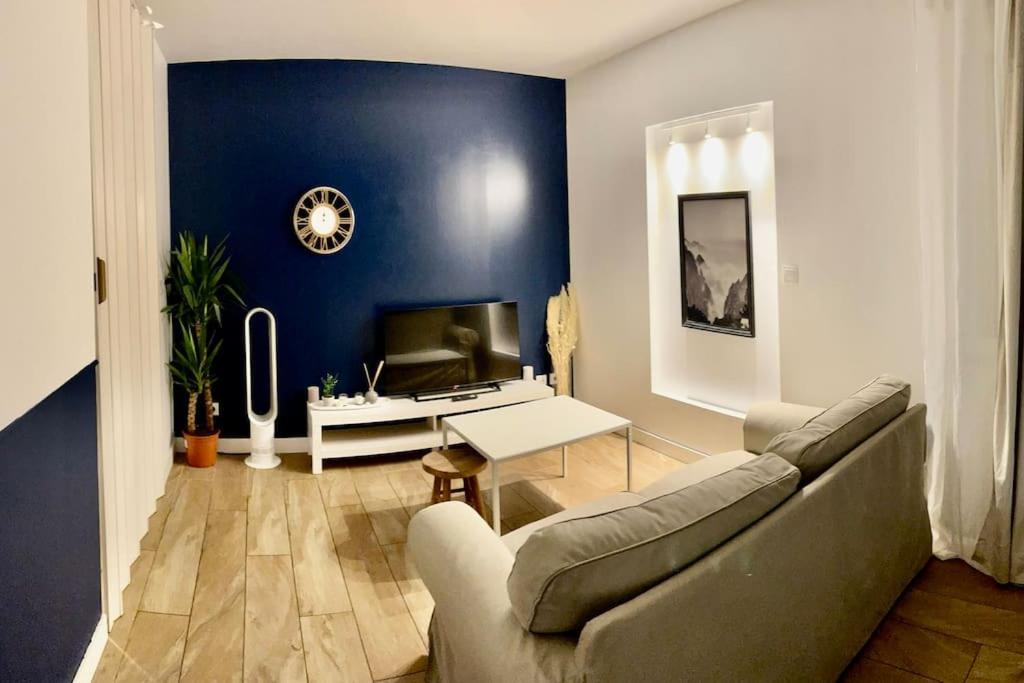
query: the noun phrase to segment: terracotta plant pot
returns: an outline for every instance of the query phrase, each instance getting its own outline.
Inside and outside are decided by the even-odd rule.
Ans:
[[[183,433],[186,444],[186,459],[189,466],[199,468],[204,468],[214,466],[216,462],[219,434],[219,430],[211,434],[193,434],[186,431]]]

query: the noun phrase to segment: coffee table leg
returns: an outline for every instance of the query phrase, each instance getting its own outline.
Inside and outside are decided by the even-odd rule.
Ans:
[[[631,425],[626,428],[626,444],[627,466],[627,491],[631,491],[632,487],[632,471],[633,467],[632,460],[632,427]]]
[[[492,479],[492,499],[491,503],[492,509],[492,522],[493,528],[496,534],[501,535],[500,518],[500,479],[496,460],[490,463]]]
[[[562,462],[562,477],[565,478],[567,477],[567,446],[563,445],[561,448]]]

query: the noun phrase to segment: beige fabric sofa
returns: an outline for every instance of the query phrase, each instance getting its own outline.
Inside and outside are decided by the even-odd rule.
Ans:
[[[416,515],[409,527],[409,545],[421,576],[437,604],[431,624],[428,680],[449,682],[560,681],[833,681],[860,649],[892,604],[930,556],[931,538],[924,496],[925,407],[917,404],[901,414],[753,524],[679,572],[637,596],[588,620],[581,631],[543,636],[525,630],[514,614],[506,584],[518,550],[532,532],[554,521],[550,518],[498,539],[472,508],[456,502],[432,506]],[[744,425],[744,451],[715,456],[698,464],[706,470],[729,468],[760,453],[774,436],[799,427],[820,410],[785,404],[765,404],[752,409]],[[676,481],[651,486],[679,486],[679,479],[701,475],[699,466],[689,466],[674,474]]]

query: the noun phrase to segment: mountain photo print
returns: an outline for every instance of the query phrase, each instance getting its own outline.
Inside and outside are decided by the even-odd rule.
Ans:
[[[750,337],[754,337],[754,300],[750,235],[749,193],[742,191],[707,194],[678,195],[678,208],[681,269],[682,323],[684,327]]]

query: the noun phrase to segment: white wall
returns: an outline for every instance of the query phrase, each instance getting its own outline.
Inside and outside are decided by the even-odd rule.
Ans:
[[[647,182],[651,356],[651,389],[658,395],[733,415],[743,415],[755,401],[779,401],[780,383],[777,245],[771,103],[760,103],[750,115],[709,114],[703,121],[675,121],[647,128]],[[682,325],[682,306],[678,195],[748,191],[754,314],[754,337],[745,337],[689,328]],[[704,139],[705,123],[707,128],[710,139]]]
[[[95,358],[89,99],[89,61],[85,2],[53,3],[7,0],[0,4],[0,248],[0,411],[0,430],[9,425]]]
[[[882,371],[900,375],[919,388],[922,383],[919,262],[915,193],[912,6],[909,0],[748,0],[654,40],[568,79],[567,110],[572,275],[581,297],[581,342],[575,366],[577,396],[632,418],[639,427],[708,452],[740,445],[739,421],[652,394],[648,380],[650,370],[644,128],[655,123],[758,101],[774,101],[774,144],[779,264],[799,265],[800,283],[778,285],[782,400],[826,404],[845,395]]]

